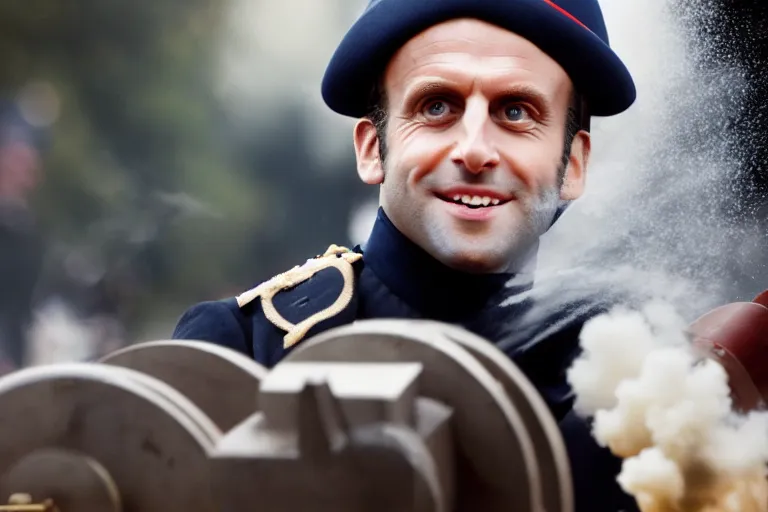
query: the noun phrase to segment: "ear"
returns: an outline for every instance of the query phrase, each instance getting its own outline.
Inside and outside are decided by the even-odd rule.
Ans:
[[[581,130],[576,135],[572,143],[564,180],[560,195],[561,199],[567,201],[571,201],[579,198],[584,193],[589,158],[591,150],[591,137],[588,132]]]
[[[362,118],[355,124],[353,137],[356,155],[358,175],[363,182],[367,184],[375,185],[382,184],[384,177],[384,169],[379,154],[379,142],[376,127],[370,119]]]

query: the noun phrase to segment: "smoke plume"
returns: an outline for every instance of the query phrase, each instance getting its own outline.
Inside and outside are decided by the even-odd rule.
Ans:
[[[750,151],[730,127],[754,90],[743,69],[727,57],[715,63],[709,56],[707,37],[697,31],[698,20],[715,19],[724,13],[707,12],[702,3],[673,0],[649,0],[642,2],[601,0],[613,47],[633,74],[638,92],[637,102],[626,112],[614,117],[593,119],[592,148],[584,196],[575,201],[542,240],[535,286],[528,299],[541,306],[531,310],[524,322],[533,325],[578,300],[603,297],[608,293],[636,303],[658,298],[673,304],[688,321],[723,303],[754,296],[768,286],[765,269],[766,235],[746,198],[743,164]],[[733,44],[750,44],[742,40]]]
[[[594,418],[593,433],[599,443],[624,459],[618,481],[624,490],[635,497],[643,512],[768,512],[768,481],[765,474],[768,461],[768,412],[753,412],[743,416],[733,412],[726,372],[716,361],[698,357],[685,334],[686,323],[668,304],[656,302],[637,310],[619,308],[589,321],[581,332],[582,354],[569,371],[568,378],[577,396],[576,409],[580,414]]]

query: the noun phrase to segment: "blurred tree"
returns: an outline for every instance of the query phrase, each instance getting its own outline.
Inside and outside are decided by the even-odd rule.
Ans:
[[[247,266],[257,264],[239,242],[257,234],[262,217],[258,185],[236,160],[224,137],[217,136],[223,126],[211,88],[215,40],[225,0],[126,2],[111,0],[64,2],[53,0],[12,0],[0,4],[0,88],[13,95],[30,82],[43,81],[53,85],[61,104],[45,166],[45,182],[35,200],[40,223],[50,243],[49,270],[42,290],[82,297],[78,305],[85,314],[105,311],[117,315],[129,328],[129,338],[146,337],[157,323],[164,330],[182,309],[198,299],[216,297],[246,281]]]

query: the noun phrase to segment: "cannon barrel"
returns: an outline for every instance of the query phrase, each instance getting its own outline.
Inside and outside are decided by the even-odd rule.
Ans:
[[[417,512],[522,511],[573,512],[573,496],[567,454],[558,427],[539,394],[516,366],[489,342],[458,327],[430,321],[398,320],[367,320],[328,331],[304,342],[272,369],[266,369],[245,356],[206,342],[158,341],[139,344],[111,353],[98,362],[65,364],[23,369],[0,379],[0,511],[121,512],[253,510],[274,512],[387,511]]]
[[[752,302],[735,302],[718,307],[704,314],[691,324],[690,331],[694,345],[706,356],[718,361],[727,372],[735,409],[743,412],[764,408],[768,402],[768,323],[768,290],[758,295]]]

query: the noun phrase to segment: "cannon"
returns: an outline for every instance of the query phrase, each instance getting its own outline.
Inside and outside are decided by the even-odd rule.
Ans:
[[[27,368],[0,378],[0,511],[119,512],[307,511],[492,512],[499,511],[572,512],[573,496],[568,458],[557,424],[534,387],[505,355],[487,341],[460,328],[430,321],[398,320],[367,320],[324,332],[302,343],[274,368],[268,370],[243,355],[206,342],[160,341],[136,344],[107,355],[98,361]]]
[[[691,324],[689,331],[693,344],[702,356],[711,358],[720,363],[728,375],[734,407],[739,413],[765,408],[768,403],[768,326],[768,289],[751,301],[735,302],[718,307],[702,315]]]
[[[486,511],[573,512],[574,504],[568,456],[557,425],[539,394],[519,369],[491,343],[461,328],[437,322],[409,320],[366,320],[324,332],[301,343],[277,366],[268,370],[242,354],[202,341],[158,341],[137,344],[111,353],[98,361],[27,368],[0,378],[0,512],[270,511],[342,512],[347,511],[451,512]],[[764,407],[768,396],[763,360],[768,336],[768,292],[749,302],[727,304],[702,316],[690,325],[691,342],[706,356],[718,360],[727,371],[737,406],[744,410]]]

